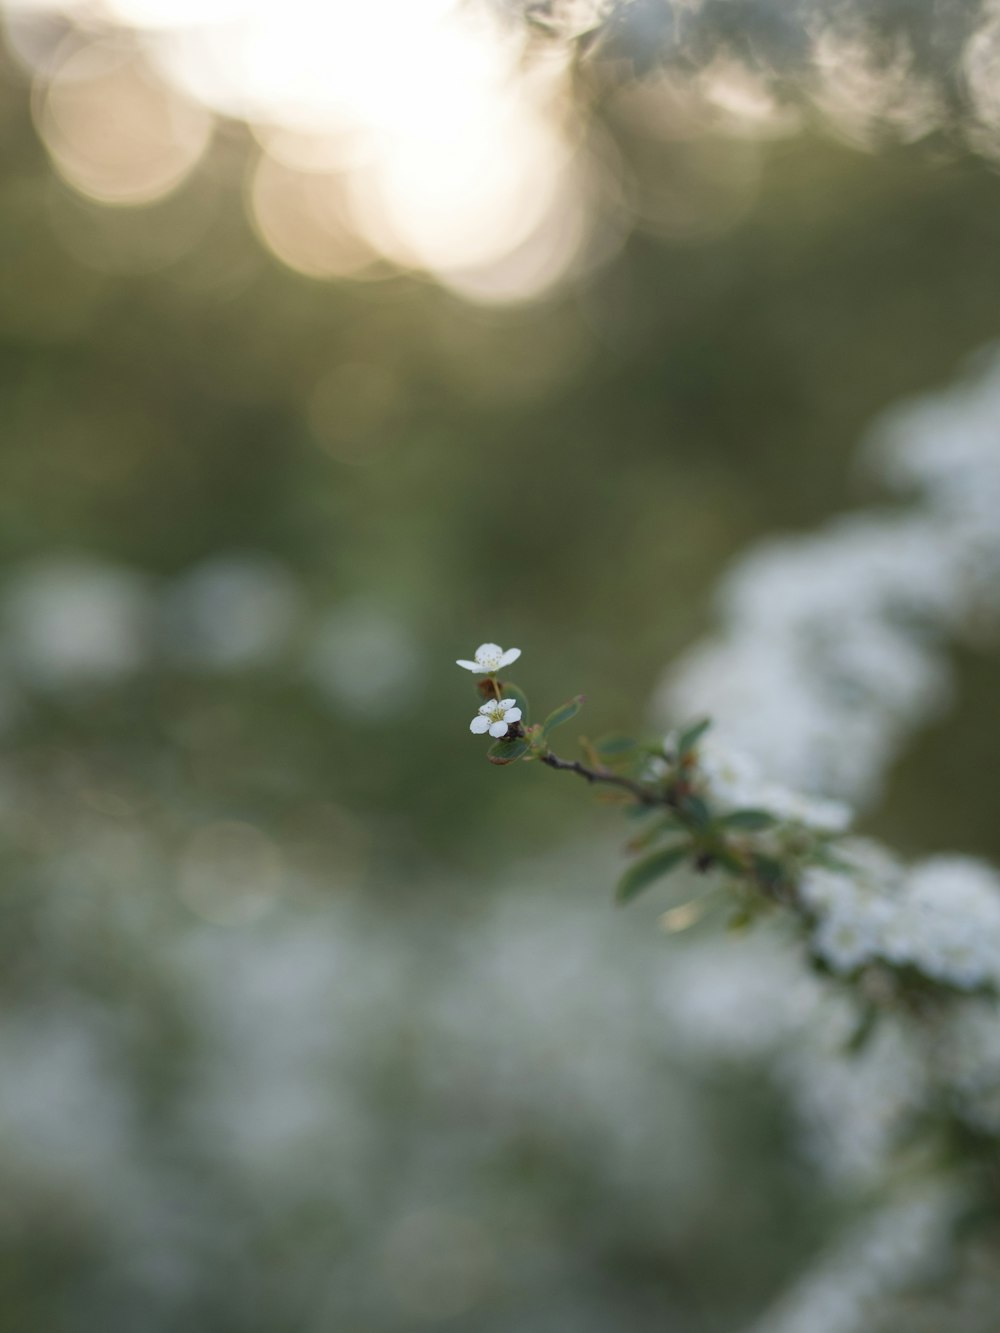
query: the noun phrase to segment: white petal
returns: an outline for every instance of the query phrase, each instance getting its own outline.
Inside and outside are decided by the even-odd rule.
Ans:
[[[456,664],[465,669],[479,673],[481,673],[482,668],[478,662],[458,659],[456,660]]]
[[[491,699],[480,707],[478,711],[481,715],[488,716],[492,716],[496,711],[497,705],[495,700]]]
[[[489,728],[489,734],[494,737],[499,738],[506,734],[508,729],[508,725],[506,721],[495,721]]]
[[[490,727],[488,719],[482,716],[477,716],[470,722],[470,731],[477,734],[481,734],[487,731]]]
[[[516,700],[512,698],[503,698],[497,701],[496,706],[499,711],[506,713],[508,710],[516,705]]]
[[[502,651],[499,645],[492,643],[483,643],[477,649],[475,655],[477,661],[481,661],[485,659],[493,660],[501,657]]]
[[[520,721],[522,717],[522,713],[520,709],[516,707],[509,710],[504,713],[505,720],[509,723],[512,723]]]
[[[502,667],[509,665],[520,657],[522,651],[518,648],[511,648],[502,653],[499,660],[499,665]]]

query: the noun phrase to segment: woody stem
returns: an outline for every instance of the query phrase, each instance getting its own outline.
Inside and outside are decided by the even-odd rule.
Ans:
[[[557,770],[575,772],[590,783],[600,783],[617,786],[631,793],[639,804],[650,807],[669,804],[664,795],[650,790],[638,782],[605,769],[588,767],[579,761],[564,760],[549,751],[539,757],[542,763]]]

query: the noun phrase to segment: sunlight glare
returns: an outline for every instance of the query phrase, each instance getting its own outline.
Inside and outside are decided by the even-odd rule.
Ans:
[[[318,278],[359,274],[379,257],[399,267],[429,271],[475,300],[530,300],[560,279],[580,252],[585,212],[578,204],[577,162],[564,127],[566,57],[557,54],[526,72],[522,67],[526,38],[522,29],[504,26],[487,4],[444,0],[100,0],[98,14],[133,30],[144,56],[181,104],[246,121],[262,149],[248,188],[248,204],[259,234],[278,259]],[[95,198],[142,202],[157,195],[152,185],[119,186],[73,156],[75,102],[63,118],[50,91],[44,132],[65,176]],[[96,160],[126,152],[130,126],[118,113],[102,122],[91,98],[87,150]],[[164,169],[155,189],[170,189],[171,175]],[[562,225],[553,214],[568,206]]]
[[[170,193],[188,174],[208,146],[213,120],[203,108],[186,100],[153,72],[136,48],[113,39],[71,50],[48,71],[47,79],[36,84],[35,117],[38,130],[60,175],[82,194],[106,204],[147,204]]]

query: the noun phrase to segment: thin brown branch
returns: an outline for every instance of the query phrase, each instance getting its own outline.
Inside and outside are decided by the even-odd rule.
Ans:
[[[662,793],[651,791],[640,783],[605,769],[591,768],[578,761],[563,760],[551,752],[540,757],[541,762],[557,770],[575,772],[591,784],[600,783],[617,786],[631,793],[639,804],[651,807],[668,804]]]

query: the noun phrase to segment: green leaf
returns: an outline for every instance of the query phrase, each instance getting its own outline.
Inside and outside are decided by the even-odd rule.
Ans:
[[[849,861],[837,856],[827,846],[819,845],[813,849],[811,853],[806,858],[808,862],[839,873],[852,874],[855,868]]]
[[[690,846],[685,844],[655,852],[632,865],[620,878],[616,891],[616,899],[621,904],[629,902],[656,880],[668,874],[690,855]]]
[[[636,752],[638,748],[638,744],[633,738],[622,735],[612,735],[599,739],[594,745],[594,749],[603,761],[607,762],[627,757]]]
[[[696,827],[703,828],[711,823],[711,813],[705,801],[699,796],[695,794],[689,794],[684,799],[682,805],[682,812]]]
[[[623,812],[626,818],[634,820],[642,819],[651,815],[656,812],[658,807],[636,802],[625,807]]]
[[[677,742],[677,749],[680,757],[684,757],[694,749],[698,742],[711,726],[712,722],[710,718],[705,718],[689,726],[680,733]]]
[[[713,849],[713,855],[720,866],[731,875],[741,878],[747,875],[747,865],[724,846],[718,846]]]
[[[752,858],[752,864],[754,872],[767,885],[773,888],[783,883],[785,876],[785,869],[781,862],[773,858],[755,854]]]
[[[505,679],[502,691],[503,697],[513,697],[521,711],[522,715],[521,721],[523,726],[527,727],[530,716],[530,707],[527,694],[515,683]]]
[[[678,831],[679,827],[677,820],[671,815],[667,815],[660,818],[655,825],[648,827],[629,841],[628,848],[631,852],[636,852],[644,849],[661,837],[669,833]]]
[[[529,751],[529,745],[526,740],[518,738],[513,740],[497,740],[490,748],[487,753],[487,757],[491,763],[498,765],[506,765],[524,756]]]
[[[579,713],[583,704],[583,695],[578,695],[550,713],[543,725],[543,735],[547,735],[551,730],[569,721]]]
[[[727,829],[749,831],[759,831],[773,827],[779,822],[775,816],[765,810],[749,808],[735,811],[725,815],[718,822]]]
[[[881,1015],[877,1006],[869,1003],[864,1010],[856,1027],[846,1044],[845,1051],[850,1054],[858,1054],[866,1048],[875,1032]]]

